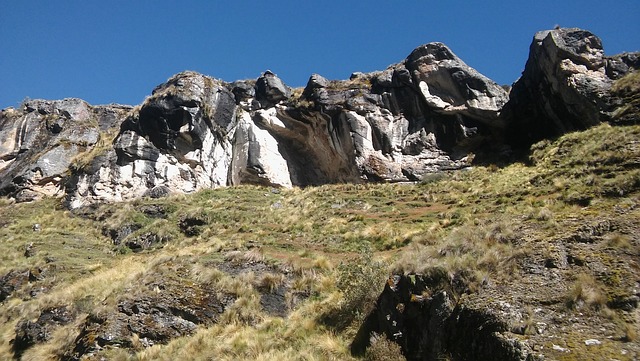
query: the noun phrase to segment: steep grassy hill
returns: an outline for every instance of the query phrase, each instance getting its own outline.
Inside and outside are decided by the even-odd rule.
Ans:
[[[640,276],[640,125],[602,126],[533,145],[528,162],[431,175],[418,184],[336,185],[291,190],[248,186],[208,190],[189,195],[111,204],[70,212],[55,199],[16,204],[0,200],[0,359],[217,360],[345,360],[352,359],[349,346],[391,274],[441,274],[450,281],[461,279],[464,285],[450,283],[448,290],[457,302],[498,313],[510,328],[511,337],[527,345],[535,354],[558,360],[605,359],[632,360],[640,357],[638,344]],[[399,347],[379,336],[364,356],[370,359],[401,359]]]

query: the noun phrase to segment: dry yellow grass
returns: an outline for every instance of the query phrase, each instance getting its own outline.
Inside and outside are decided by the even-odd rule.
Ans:
[[[174,338],[166,344],[145,348],[134,334],[132,350],[105,349],[97,356],[115,360],[221,359],[300,360],[350,360],[349,343],[388,275],[386,259],[398,273],[441,273],[450,279],[463,271],[472,292],[485,282],[509,284],[527,256],[542,265],[547,258],[559,257],[584,243],[567,245],[563,237],[573,235],[583,219],[614,218],[632,225],[638,214],[638,185],[634,168],[638,155],[637,143],[640,127],[609,127],[604,125],[582,133],[573,134],[534,146],[531,165],[515,164],[503,168],[479,167],[460,173],[446,173],[421,184],[336,185],[290,190],[250,186],[202,191],[195,194],[101,206],[92,216],[102,221],[79,218],[61,208],[56,200],[49,199],[35,204],[12,204],[0,200],[0,241],[4,251],[0,258],[0,276],[13,269],[27,269],[53,264],[58,267],[45,280],[48,290],[31,298],[27,283],[0,305],[0,360],[13,358],[10,341],[15,335],[15,325],[22,319],[34,320],[45,307],[68,305],[81,313],[71,324],[57,328],[48,342],[35,345],[23,354],[25,360],[56,359],[61,349],[69,349],[86,313],[110,312],[125,290],[139,289],[147,281],[170,276],[187,285],[203,285],[238,297],[215,326],[199,326],[194,335]],[[609,298],[626,292],[625,278],[632,275],[614,260],[638,250],[637,238],[629,229],[621,227],[605,234],[594,236],[589,262],[603,264],[608,273],[592,271],[581,265],[584,274],[564,286],[562,295],[576,309],[588,311],[607,308]],[[117,248],[101,231],[101,227],[115,228],[134,223],[141,227],[129,237],[150,232],[171,236],[165,244],[135,253]],[[284,318],[270,316],[260,307],[260,292],[272,292],[282,285],[288,289],[286,303],[294,309]],[[178,226],[181,219],[192,215],[207,220],[198,235],[186,237]],[[265,272],[247,269],[233,275],[216,267],[223,263],[264,266]],[[637,323],[626,320],[620,323],[620,335],[632,340],[637,338]],[[341,329],[321,316],[339,312],[350,320]],[[165,209],[164,218],[153,218],[141,210],[148,205]],[[371,283],[356,284],[353,289],[364,289],[362,294],[350,293],[346,276]],[[24,246],[32,242],[38,252],[32,257],[24,257]],[[34,223],[41,224],[41,232],[33,232]],[[361,260],[363,253],[371,257],[368,263]],[[589,195],[588,203],[577,195]]]

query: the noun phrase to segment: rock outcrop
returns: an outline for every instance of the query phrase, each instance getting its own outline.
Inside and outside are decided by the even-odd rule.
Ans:
[[[378,300],[375,309],[365,320],[352,345],[352,353],[363,354],[373,333],[384,334],[388,339],[393,340],[401,346],[403,355],[409,360],[439,360],[443,359],[462,360],[532,360],[538,360],[532,351],[515,337],[509,337],[508,325],[489,310],[470,308],[457,301],[461,295],[456,295],[448,283],[447,276],[439,277],[417,275],[407,276],[395,275],[390,278]]]
[[[75,207],[96,201],[114,201],[147,196],[161,196],[170,192],[188,193],[200,189],[226,185],[232,152],[232,138],[236,124],[234,95],[221,82],[197,73],[185,72],[172,77],[168,82],[156,88],[138,110],[132,112],[123,123],[111,149],[74,174],[69,184],[68,191],[71,195],[71,206]]]
[[[638,67],[637,54],[624,54],[612,57],[605,57],[601,40],[593,34],[584,30],[573,27],[537,32],[530,47],[530,54],[521,78],[515,82],[511,91],[509,101],[504,108],[502,117],[509,126],[507,142],[518,147],[525,147],[538,140],[558,136],[570,131],[583,130],[604,121],[610,120],[611,113],[619,104],[619,100],[612,96],[610,91],[613,81]]]
[[[426,173],[467,167],[473,159],[469,155],[497,136],[504,127],[498,115],[508,96],[503,89],[465,64],[442,43],[431,43],[418,48],[404,61],[382,72],[367,74],[356,73],[348,81],[331,81],[313,74],[304,90],[291,90],[273,72],[267,71],[256,81],[223,82],[194,72],[180,73],[154,90],[153,94],[124,121],[111,149],[75,173],[68,184],[69,204],[74,208],[94,202],[130,199],[143,196],[159,196],[172,192],[191,192],[199,189],[247,183],[289,187],[342,182],[379,181],[416,181]]]
[[[4,109],[0,115],[0,194],[27,201],[43,195],[65,195],[72,209],[96,202],[128,200],[144,196],[159,197],[173,192],[188,193],[200,189],[248,183],[288,187],[344,182],[396,182],[420,180],[425,174],[468,167],[474,159],[503,159],[514,148],[525,148],[532,142],[606,121],[623,101],[610,91],[612,82],[638,67],[638,53],[628,53],[606,58],[599,38],[581,29],[558,29],[536,33],[523,76],[513,85],[510,95],[500,86],[467,65],[442,43],[430,43],[416,48],[404,61],[372,74],[354,73],[349,80],[332,81],[314,73],[304,89],[292,89],[269,70],[258,79],[229,83],[193,72],[179,73],[160,86],[139,107],[109,106],[93,107],[78,99],[28,101],[19,109]]]
[[[65,181],[73,167],[82,161],[81,156],[90,150],[109,142],[108,135],[117,129],[130,107],[117,105],[99,106],[91,106],[81,99],[65,99],[60,101],[33,100],[27,101],[18,109],[9,108],[0,112],[0,195],[10,196],[20,201],[26,201],[45,196],[60,196],[64,194]]]

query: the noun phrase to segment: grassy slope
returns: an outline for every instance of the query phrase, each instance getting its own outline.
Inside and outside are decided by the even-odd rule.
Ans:
[[[101,352],[111,359],[206,359],[212,355],[223,359],[350,359],[348,345],[374,296],[382,289],[387,272],[428,272],[438,268],[450,273],[468,272],[469,302],[490,307],[508,298],[523,315],[525,327],[543,320],[549,330],[544,336],[526,331],[520,338],[529,340],[551,359],[614,357],[630,360],[637,340],[638,314],[615,308],[616,301],[632,295],[640,277],[640,126],[611,127],[603,124],[588,131],[565,135],[556,141],[534,145],[530,165],[514,164],[504,168],[486,167],[430,177],[420,184],[336,185],[290,190],[246,186],[203,191],[191,195],[102,206],[87,219],[71,214],[52,199],[30,204],[2,204],[0,215],[0,276],[12,270],[43,269],[44,278],[23,286],[0,306],[0,359],[10,359],[15,326],[21,319],[34,319],[47,307],[68,305],[80,315],[75,322],[58,328],[47,343],[36,345],[22,356],[24,360],[54,359],[73,343],[84,316],[112,307],[126,290],[138,288],[142,279],[162,276],[168,265],[185,270],[180,276],[184,282],[213,285],[241,296],[217,325],[201,328],[192,336],[175,339],[168,344],[130,350],[110,349]],[[312,296],[298,305],[286,319],[265,315],[256,307],[254,290],[249,285],[268,281],[260,274],[248,273],[237,279],[211,266],[232,258],[259,260],[290,271],[292,289],[306,291]],[[115,228],[134,223],[143,227],[128,237],[154,232],[170,240],[162,246],[135,254],[103,235],[100,228]],[[353,323],[338,329],[321,323],[320,316],[339,309]],[[181,219],[198,218],[207,224],[196,228],[195,236],[187,237],[178,229]],[[151,204],[165,209],[167,218],[153,218],[142,211]],[[587,348],[582,339],[599,338],[603,345]],[[569,354],[552,349],[553,344],[573,350]],[[36,252],[31,258],[23,256],[29,244]],[[42,286],[46,290],[31,298],[29,292]],[[568,318],[584,328],[567,327]],[[361,293],[350,291],[345,287],[363,288]],[[545,338],[554,333],[564,339]],[[530,271],[538,268],[543,276]]]

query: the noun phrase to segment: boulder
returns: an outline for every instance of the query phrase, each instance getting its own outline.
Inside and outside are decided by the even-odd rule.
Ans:
[[[273,105],[289,98],[291,93],[290,89],[284,83],[284,82],[273,73],[268,70],[262,76],[257,79],[255,89],[256,99],[266,105]]]

